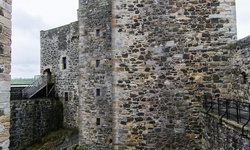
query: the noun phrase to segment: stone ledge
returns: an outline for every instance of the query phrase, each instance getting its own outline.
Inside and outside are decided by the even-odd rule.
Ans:
[[[230,120],[228,120],[224,118],[222,118],[222,122],[223,122],[232,126],[241,130],[243,126],[242,124],[238,124],[237,122]],[[208,114],[208,115],[218,120],[222,117],[217,115],[216,114],[210,113],[208,113]],[[250,131],[250,127],[245,126],[244,128],[244,132],[245,130],[249,135]],[[206,111],[204,110],[200,111],[205,114],[206,114]]]

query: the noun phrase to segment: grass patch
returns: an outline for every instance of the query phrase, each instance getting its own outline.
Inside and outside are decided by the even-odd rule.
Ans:
[[[68,129],[60,129],[54,132],[52,132],[43,137],[40,143],[38,143],[26,149],[29,150],[47,150],[56,148],[58,146],[64,142],[65,140],[66,139],[70,137],[75,134],[77,134],[77,132],[76,130]]]

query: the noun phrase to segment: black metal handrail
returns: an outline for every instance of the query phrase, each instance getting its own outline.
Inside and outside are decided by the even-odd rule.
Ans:
[[[222,119],[224,118],[235,121],[239,124],[242,124],[242,134],[244,134],[244,129],[247,125],[248,126],[250,127],[250,103],[242,102],[233,100],[225,99],[218,98],[214,99],[211,97],[204,96],[202,99],[203,107],[206,111],[206,114],[211,113],[218,114],[216,115],[220,116],[220,123],[222,123]]]
[[[22,94],[23,98],[29,98],[42,87],[46,86],[47,84],[47,76],[41,75],[42,76],[38,76],[40,77],[38,78],[32,83],[27,87],[22,90]]]

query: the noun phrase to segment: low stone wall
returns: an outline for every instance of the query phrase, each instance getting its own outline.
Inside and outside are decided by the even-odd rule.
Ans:
[[[250,143],[249,136],[250,138],[249,126],[244,128],[244,137],[242,134],[241,127],[243,126],[236,123],[236,122],[225,120],[220,123],[219,120],[218,116],[214,115],[209,115],[203,114],[203,117],[205,125],[204,132],[203,143],[204,149],[227,149],[225,150],[233,149],[237,149],[248,150],[249,148]]]
[[[20,86],[12,87],[11,85],[11,92],[10,99],[13,100],[21,100],[22,98],[22,90],[26,87],[24,86]]]
[[[40,140],[42,136],[61,127],[62,127],[63,113],[63,108],[61,103],[59,100],[51,99],[31,99],[29,100],[25,100],[11,101],[11,114],[10,141],[10,150],[13,149],[17,149],[19,150],[24,149]]]

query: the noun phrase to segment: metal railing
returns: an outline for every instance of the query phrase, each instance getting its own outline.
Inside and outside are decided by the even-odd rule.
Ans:
[[[39,76],[36,80],[27,87],[22,90],[22,94],[23,98],[30,98],[36,93],[40,90],[47,85],[47,76]]]
[[[222,119],[224,118],[235,121],[239,124],[243,125],[242,128],[242,135],[244,132],[244,127],[246,126],[250,126],[250,103],[236,101],[234,100],[222,99],[218,98],[214,99],[210,97],[206,97],[206,95],[202,100],[203,104],[203,108],[205,109],[207,114],[209,113],[213,113],[218,115],[219,117],[220,115],[220,123],[222,123]]]

